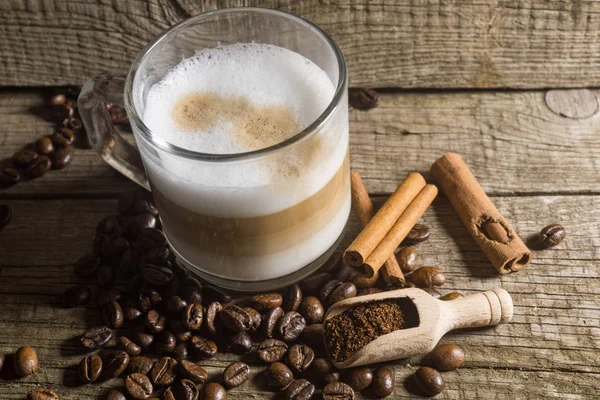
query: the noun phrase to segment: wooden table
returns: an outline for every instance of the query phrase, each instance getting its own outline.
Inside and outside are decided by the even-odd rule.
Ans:
[[[351,85],[384,88],[380,107],[369,112],[350,110],[352,168],[360,171],[372,196],[381,202],[410,171],[420,171],[430,181],[429,166],[446,151],[456,151],[464,157],[491,198],[524,239],[536,234],[544,226],[555,221],[564,225],[568,232],[566,240],[554,249],[535,251],[533,263],[524,271],[500,277],[470,237],[446,198],[440,196],[422,219],[432,228],[431,240],[417,247],[423,264],[440,266],[449,278],[441,292],[471,293],[500,286],[512,293],[516,309],[511,325],[451,334],[442,340],[459,344],[467,352],[467,362],[461,369],[444,374],[447,389],[437,398],[531,399],[535,398],[588,399],[600,398],[600,118],[597,89],[548,91],[544,88],[591,88],[600,81],[600,1],[479,2],[460,5],[448,2],[342,0],[334,2],[227,1],[225,5],[255,5],[279,8],[311,19],[333,35],[348,59]],[[0,381],[0,399],[21,399],[34,386],[52,387],[66,399],[98,398],[119,381],[79,387],[74,367],[82,355],[74,340],[98,314],[94,307],[62,309],[57,302],[64,289],[77,282],[72,263],[90,248],[98,219],[115,212],[117,195],[135,185],[103,163],[91,150],[78,150],[72,164],[62,171],[52,172],[42,178],[0,190],[0,202],[12,206],[12,222],[0,232],[0,352],[9,353],[23,345],[33,345],[39,353],[41,366],[37,375],[14,381]],[[78,84],[100,70],[123,70],[149,38],[183,18],[216,7],[215,1],[159,0],[144,2],[50,0],[0,3],[0,82],[7,87],[0,91],[0,158],[6,158],[40,136],[51,133],[54,126],[37,115],[47,92],[40,86]],[[402,381],[417,368],[418,358],[396,362],[396,398],[411,398]],[[273,398],[252,381],[229,393],[231,399]],[[220,355],[204,364],[216,376],[235,356]],[[346,242],[359,231],[359,223],[354,215]]]

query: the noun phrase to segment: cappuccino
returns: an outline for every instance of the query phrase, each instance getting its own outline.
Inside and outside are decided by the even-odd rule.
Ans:
[[[221,278],[250,281],[271,279],[290,274],[313,262],[334,245],[342,233],[350,212],[350,199],[347,114],[343,112],[334,115],[304,137],[267,154],[227,161],[193,161],[171,154],[154,154],[141,147],[141,152],[166,235],[175,251],[190,264]],[[309,126],[323,114],[333,98],[335,86],[329,76],[315,64],[298,53],[272,45],[247,43],[205,49],[179,63],[148,90],[142,119],[155,136],[172,145],[195,152],[216,155],[252,152],[285,142]]]

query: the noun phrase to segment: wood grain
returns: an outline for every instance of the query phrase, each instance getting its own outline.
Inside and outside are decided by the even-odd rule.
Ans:
[[[501,92],[414,93],[408,92],[384,93],[379,107],[370,111],[350,110],[350,139],[352,168],[360,172],[370,193],[391,193],[410,172],[419,171],[429,180],[433,180],[428,170],[432,163],[448,151],[457,152],[463,157],[487,193],[491,195],[562,194],[576,193],[600,194],[600,134],[600,112],[586,119],[565,118],[550,110],[546,104],[543,91]],[[113,196],[134,184],[107,166],[92,150],[78,150],[71,165],[59,172],[52,172],[39,179],[0,190],[0,196],[79,196],[92,195]],[[6,159],[29,142],[53,131],[53,125],[36,115],[44,100],[44,95],[36,90],[25,92],[0,91],[0,159]],[[591,91],[597,97],[600,91]]]
[[[535,0],[515,2],[505,1],[468,2],[356,0],[287,2],[276,0],[162,0],[100,1],[42,0],[25,1],[12,0],[0,2],[0,35],[0,82],[4,85],[49,85],[80,84],[99,71],[126,71],[135,56],[150,40],[168,27],[192,15],[218,8],[241,6],[254,6],[280,9],[313,21],[331,35],[341,48],[348,62],[351,84],[379,87],[426,88],[518,88],[583,87],[595,85],[600,81],[600,40],[600,1],[559,1]]]

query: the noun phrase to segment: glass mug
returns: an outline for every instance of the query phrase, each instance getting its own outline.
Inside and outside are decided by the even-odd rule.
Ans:
[[[83,88],[78,101],[78,108],[93,147],[108,164],[153,193],[165,235],[180,264],[212,284],[237,291],[265,291],[286,286],[310,274],[327,260],[341,241],[350,213],[349,142],[346,64],[339,48],[322,30],[306,20],[275,10],[252,8],[214,10],[191,18],[169,29],[147,46],[136,58],[128,74],[101,74],[90,80]],[[185,58],[191,57],[199,50],[223,45],[252,42],[276,45],[301,54],[325,71],[335,88],[333,97],[321,115],[304,129],[284,141],[263,149],[233,154],[211,154],[192,151],[170,143],[149,129],[142,118],[149,89]],[[107,102],[124,105],[137,143],[134,147],[116,131],[105,108]],[[239,172],[270,165],[269,175],[246,184],[240,183]],[[290,157],[301,157],[302,163],[289,167]]]

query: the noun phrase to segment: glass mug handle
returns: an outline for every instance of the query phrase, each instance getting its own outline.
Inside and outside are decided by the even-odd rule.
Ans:
[[[115,127],[111,120],[106,104],[111,103],[124,107],[124,89],[126,74],[102,73],[89,80],[82,88],[78,101],[78,110],[94,150],[111,166],[124,175],[148,190],[150,188],[138,149],[122,137]]]

